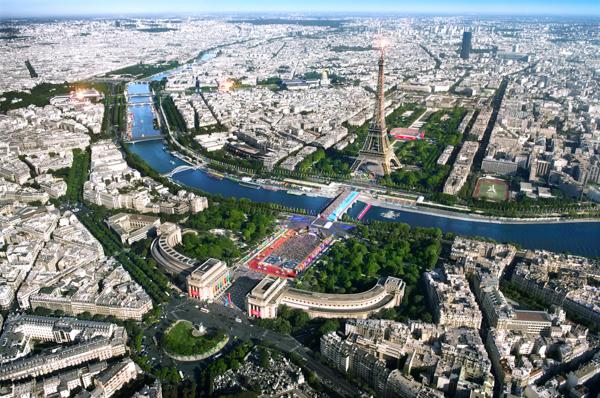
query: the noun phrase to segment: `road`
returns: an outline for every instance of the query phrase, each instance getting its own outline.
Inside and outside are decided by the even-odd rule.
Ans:
[[[223,329],[230,337],[230,342],[241,341],[259,341],[272,346],[284,352],[295,353],[301,357],[309,370],[313,371],[322,384],[334,391],[342,397],[359,397],[360,390],[345,379],[336,371],[326,366],[316,359],[313,351],[303,345],[291,336],[264,329],[250,323],[241,311],[216,304],[202,304],[186,297],[174,299],[164,307],[163,316],[155,327],[146,329],[144,333],[144,348],[148,357],[155,358],[153,365],[159,364],[165,366],[176,364],[177,368],[189,377],[195,377],[199,366],[209,362],[215,358],[194,362],[183,362],[175,361],[167,356],[160,347],[160,342],[156,336],[161,334],[174,320],[184,319],[196,324],[202,323],[209,330]],[[201,311],[201,307],[206,307],[211,312],[207,313]],[[242,322],[236,322],[237,317]],[[155,336],[158,344],[154,342]]]

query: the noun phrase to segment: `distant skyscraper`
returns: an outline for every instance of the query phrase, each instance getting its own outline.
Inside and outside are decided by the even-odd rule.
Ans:
[[[329,78],[327,69],[324,69],[322,72],[321,76],[320,85],[324,87],[326,87],[330,85],[330,80]]]
[[[472,32],[468,31],[464,31],[463,34],[460,56],[463,59],[468,59],[470,54],[472,43]]]

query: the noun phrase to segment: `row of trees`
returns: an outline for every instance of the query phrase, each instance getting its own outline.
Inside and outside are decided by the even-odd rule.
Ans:
[[[66,199],[73,202],[83,201],[83,184],[87,181],[90,159],[89,147],[85,152],[77,148],[73,150],[73,162],[66,179],[67,184]]]
[[[170,127],[176,131],[187,132],[187,126],[185,121],[183,117],[175,105],[173,99],[169,96],[163,96],[160,100]]]
[[[167,178],[163,177],[155,170],[151,167],[137,154],[130,151],[127,146],[123,146],[125,153],[125,159],[128,165],[133,168],[139,171],[141,175],[149,177],[157,181],[162,183],[170,188],[174,188],[174,184],[171,183]]]
[[[504,202],[493,202],[482,200],[474,200],[468,201],[469,204],[478,209],[485,210],[488,214],[501,215],[506,215],[533,216],[550,212],[570,213],[574,216],[579,212],[585,212],[588,216],[594,213],[599,214],[600,208],[595,204],[590,202],[586,203],[579,202],[573,199],[560,197],[540,199],[533,199],[526,197],[521,197],[516,200]]]
[[[124,96],[119,94],[114,96],[109,94],[105,96],[104,104],[105,108],[100,136],[92,136],[92,139],[109,138],[112,136],[111,131],[112,126],[117,126],[120,131],[125,131],[126,127],[127,107],[126,101]]]

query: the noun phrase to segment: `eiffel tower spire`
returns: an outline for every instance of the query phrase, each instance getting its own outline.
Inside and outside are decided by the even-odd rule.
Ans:
[[[378,63],[378,76],[376,97],[376,101],[375,112],[372,124],[376,127],[383,131],[387,132],[386,129],[384,108],[384,98],[385,94],[384,89],[384,53],[382,48]]]
[[[384,175],[390,174],[393,166],[400,167],[400,163],[397,158],[389,142],[385,121],[385,112],[384,99],[385,95],[384,88],[384,50],[382,46],[378,64],[378,76],[374,116],[371,122],[366,140],[352,168],[355,172],[362,164],[373,164],[381,166]]]

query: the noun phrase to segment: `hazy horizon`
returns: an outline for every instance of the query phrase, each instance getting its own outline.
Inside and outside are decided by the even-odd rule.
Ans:
[[[562,1],[550,0],[514,0],[496,1],[483,3],[475,0],[461,0],[456,2],[438,1],[428,1],[417,4],[390,0],[375,0],[361,3],[337,0],[329,1],[307,0],[298,2],[265,0],[255,1],[250,3],[239,0],[224,0],[217,3],[211,2],[198,2],[187,0],[173,0],[169,2],[154,0],[130,0],[125,2],[116,0],[88,3],[72,0],[45,1],[41,0],[0,0],[0,18],[56,17],[135,16],[184,16],[236,14],[281,14],[322,15],[333,14],[354,16],[361,15],[382,15],[477,16],[539,16],[596,17],[600,16],[600,2],[587,0]]]

